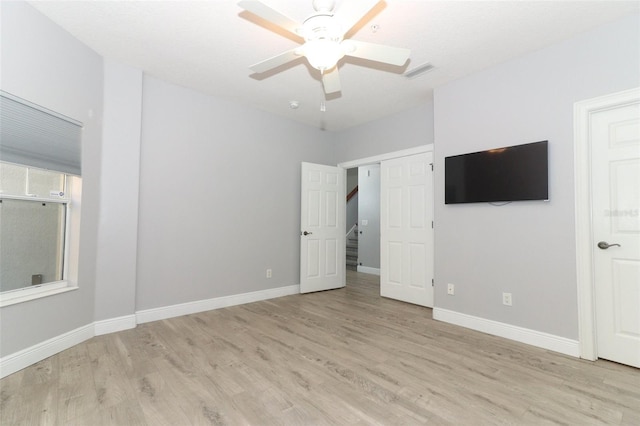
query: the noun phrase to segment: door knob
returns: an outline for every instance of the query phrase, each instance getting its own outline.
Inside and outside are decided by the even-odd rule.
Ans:
[[[304,231],[303,234],[303,235],[307,236],[305,235],[310,235],[313,233],[311,232]]]
[[[600,241],[597,245],[600,249],[605,250],[611,247],[612,247],[616,246],[621,247],[620,244],[610,244],[604,241]]]

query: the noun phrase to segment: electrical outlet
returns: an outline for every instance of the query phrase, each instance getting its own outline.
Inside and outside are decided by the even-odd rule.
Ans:
[[[512,306],[512,294],[510,293],[503,293],[502,296],[503,304],[507,306]]]
[[[267,269],[266,272],[266,278],[272,278],[272,269]]]
[[[454,284],[450,283],[447,286],[447,294],[450,295],[455,295],[455,288]]]

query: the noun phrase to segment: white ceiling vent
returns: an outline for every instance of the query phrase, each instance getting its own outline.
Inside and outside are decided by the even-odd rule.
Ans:
[[[426,64],[421,65],[410,70],[403,74],[406,78],[411,79],[419,76],[435,68],[432,64],[428,63],[424,63]]]

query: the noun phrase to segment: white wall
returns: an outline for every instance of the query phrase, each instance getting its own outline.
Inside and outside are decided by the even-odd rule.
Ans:
[[[597,29],[570,40],[462,79],[437,89],[434,96],[435,112],[435,305],[439,308],[571,339],[578,338],[577,292],[575,256],[573,150],[573,104],[577,101],[640,85],[640,40],[639,21],[636,15]],[[550,201],[516,202],[500,207],[487,204],[444,205],[444,157],[462,153],[549,139],[549,157]],[[503,306],[501,292],[512,292],[513,306]],[[446,295],[447,282],[455,284],[455,296]]]
[[[138,244],[137,311],[187,302],[299,284],[300,180],[300,165],[302,161],[326,164],[334,163],[329,133],[291,122],[270,114],[247,108],[145,76],[144,83],[141,171],[140,178],[140,210]],[[273,278],[267,279],[264,274],[267,268],[273,269]]]
[[[24,2],[0,2],[1,18],[0,50],[2,69],[1,89],[7,92],[68,116],[84,123],[82,142],[82,174],[83,181],[78,290],[6,307],[0,309],[0,356],[7,355],[92,323],[94,319],[94,292],[96,256],[96,237],[98,228],[101,160],[101,135],[103,66],[102,58]]]
[[[358,254],[358,265],[367,268],[380,269],[380,164],[372,164],[374,165],[363,166],[358,168],[358,226],[359,235]]]

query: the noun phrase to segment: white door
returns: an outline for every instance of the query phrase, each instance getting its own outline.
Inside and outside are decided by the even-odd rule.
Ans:
[[[345,205],[346,201],[344,177],[345,172],[342,168],[306,163],[302,163],[301,190],[301,197],[300,268],[301,272],[300,283],[300,292],[304,293],[345,287]]]
[[[640,99],[628,104],[595,112],[590,116],[592,188],[593,194],[592,209],[594,276],[595,286],[594,290],[596,317],[596,344],[598,357],[640,367]]]
[[[381,295],[387,297],[415,304],[429,307],[433,307],[433,289],[432,285],[433,271],[433,200],[432,153],[428,152],[381,162]]]

